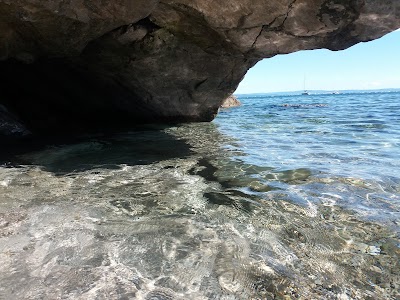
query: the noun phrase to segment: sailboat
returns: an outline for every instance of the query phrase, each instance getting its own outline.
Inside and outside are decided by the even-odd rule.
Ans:
[[[304,78],[303,89],[302,95],[310,95],[310,93],[306,90],[305,86],[306,88],[306,77],[304,74]]]

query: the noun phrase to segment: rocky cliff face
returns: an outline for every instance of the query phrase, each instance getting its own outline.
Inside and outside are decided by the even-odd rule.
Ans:
[[[18,126],[23,126],[34,132],[49,133],[63,131],[102,130],[106,128],[149,122],[209,121],[213,119],[223,99],[232,94],[248,69],[261,59],[305,49],[326,48],[339,51],[360,42],[376,39],[400,27],[400,2],[396,0],[228,0],[221,1],[207,0],[115,0],[105,1],[83,0],[0,0],[0,81],[2,86],[0,104],[19,118]]]

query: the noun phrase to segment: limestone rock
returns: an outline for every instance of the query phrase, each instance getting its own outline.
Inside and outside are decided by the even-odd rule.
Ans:
[[[231,95],[222,102],[221,107],[222,108],[228,108],[241,106],[241,103],[235,96]]]
[[[261,59],[301,50],[323,48],[340,51],[357,43],[378,38],[400,27],[400,2],[396,0],[231,0],[139,0],[135,1],[123,0],[98,1],[90,0],[0,0],[0,61],[1,103],[17,114],[33,133],[81,132],[88,130],[100,130],[131,126],[135,123],[209,121],[216,117],[221,101],[233,93],[249,68]]]

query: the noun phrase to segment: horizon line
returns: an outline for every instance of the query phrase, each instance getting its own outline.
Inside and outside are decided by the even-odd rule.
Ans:
[[[339,92],[358,91],[374,91],[393,90],[400,90],[400,86],[396,88],[382,88],[362,89],[345,89],[339,90],[341,89],[331,90],[322,90],[316,89],[312,90],[312,89],[307,90],[307,92]],[[304,92],[304,90],[294,90],[290,91],[279,91],[271,92],[273,91],[267,92],[258,92],[240,93],[234,92],[233,95],[240,95],[259,94],[264,94],[283,93],[295,93]]]

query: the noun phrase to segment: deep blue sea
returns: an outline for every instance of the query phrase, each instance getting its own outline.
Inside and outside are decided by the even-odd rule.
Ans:
[[[277,95],[239,96],[243,106],[222,110],[213,122],[170,126],[148,125],[129,132],[82,137],[74,141],[54,141],[20,150],[15,155],[0,155],[0,299],[205,299],[231,300],[236,299],[400,299],[400,92],[377,93],[354,93],[281,96]]]

